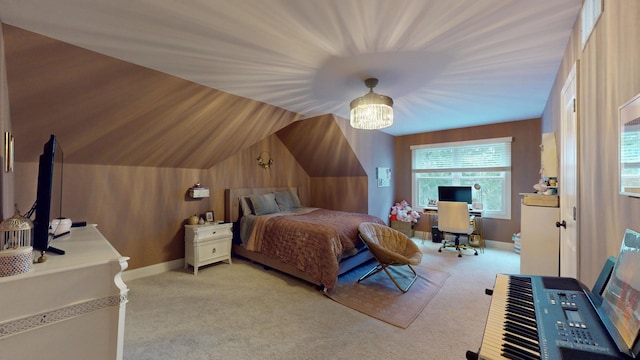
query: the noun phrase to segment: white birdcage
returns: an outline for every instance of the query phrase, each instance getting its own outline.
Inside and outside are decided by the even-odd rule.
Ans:
[[[0,223],[0,238],[2,242],[0,249],[1,250],[15,249],[19,247],[32,246],[33,232],[33,222],[22,216],[17,209],[15,215],[10,218],[5,220]]]
[[[33,261],[32,254],[33,224],[28,218],[21,216],[17,208],[15,215],[10,218],[5,220],[0,223],[0,277],[15,275],[27,272],[31,270]]]

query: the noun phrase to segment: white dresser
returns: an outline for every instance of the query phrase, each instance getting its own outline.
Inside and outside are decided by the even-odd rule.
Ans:
[[[185,268],[192,264],[194,271],[194,275],[198,275],[198,267],[222,261],[226,261],[231,265],[231,245],[233,236],[231,223],[218,223],[220,224],[210,223],[212,224],[194,225],[185,225]]]
[[[122,359],[126,305],[128,297],[128,289],[121,277],[122,271],[127,268],[129,258],[121,256],[102,235],[94,225],[72,229],[70,234],[54,240],[51,245],[66,251],[65,255],[48,254],[47,262],[35,264],[30,272],[7,277],[0,277],[0,359],[102,359],[107,360]]]

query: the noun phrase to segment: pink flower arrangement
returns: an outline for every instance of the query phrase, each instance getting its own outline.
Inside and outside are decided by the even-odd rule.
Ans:
[[[400,203],[396,203],[395,205],[391,207],[390,215],[389,216],[390,220],[394,220],[406,222],[410,222],[417,223],[417,219],[420,218],[420,214],[416,211],[412,209],[408,202],[403,199]]]

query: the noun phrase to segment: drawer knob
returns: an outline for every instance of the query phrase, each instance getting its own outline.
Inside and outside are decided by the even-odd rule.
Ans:
[[[212,251],[212,253],[216,253],[216,248],[213,248]]]
[[[213,231],[212,234],[216,234],[216,231]]]

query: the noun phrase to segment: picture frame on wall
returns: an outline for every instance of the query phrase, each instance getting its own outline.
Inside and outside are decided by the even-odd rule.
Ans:
[[[213,222],[214,220],[214,212],[212,211],[206,211],[205,214],[205,221],[208,222]]]
[[[376,175],[378,187],[389,187],[390,185],[391,176],[391,172],[390,168],[382,167],[378,167],[376,170]]]
[[[634,197],[640,197],[640,94],[638,94],[619,108],[619,139],[618,143],[619,189],[619,194]]]

